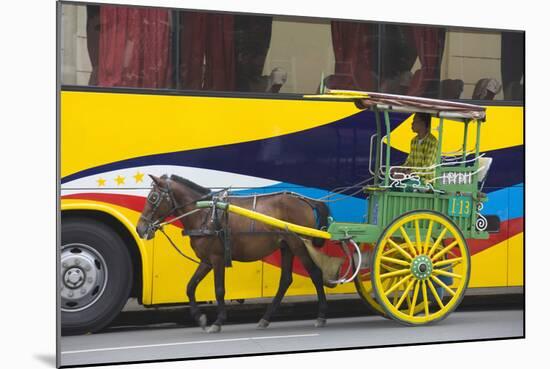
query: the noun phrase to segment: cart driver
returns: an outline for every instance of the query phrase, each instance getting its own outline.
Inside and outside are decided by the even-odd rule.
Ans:
[[[424,113],[416,113],[413,119],[412,126],[412,131],[417,134],[411,141],[411,150],[406,160],[402,166],[405,167],[416,167],[415,169],[407,168],[392,168],[390,172],[392,179],[401,180],[405,180],[403,183],[407,182],[409,174],[416,174],[421,180],[423,184],[427,183],[434,178],[435,168],[423,170],[419,168],[426,168],[433,167],[437,161],[438,142],[436,138],[431,132],[431,118],[430,114]]]

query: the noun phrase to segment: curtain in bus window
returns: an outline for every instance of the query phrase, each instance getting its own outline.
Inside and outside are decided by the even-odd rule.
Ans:
[[[158,88],[168,88],[171,77],[170,56],[170,14],[167,10],[144,8],[101,6],[100,13],[100,23],[98,85],[107,87],[116,86]]]
[[[376,25],[365,23],[357,23],[333,21],[331,27],[333,46],[335,57],[335,73],[327,78],[326,82],[326,86],[330,88],[353,89],[372,91],[376,89],[378,84],[376,71],[377,49],[378,50]]]
[[[87,20],[86,21],[87,49],[92,69],[88,84],[93,85],[97,85],[97,78],[99,59],[99,48],[100,26],[100,7],[96,5],[86,5]]]
[[[271,41],[273,17],[257,16],[235,15],[235,29],[236,89],[239,91],[256,91],[261,90],[256,86],[261,86],[263,81],[262,76],[263,71]],[[264,87],[262,92],[266,92]]]
[[[445,40],[445,30],[440,28],[424,27],[412,27],[412,34],[414,43],[416,47],[418,57],[421,64],[421,68],[415,72],[412,78],[407,94],[415,96],[437,97],[439,93],[440,77],[440,70]]]
[[[235,82],[234,19],[234,15],[222,15],[187,12],[183,14],[180,50],[181,61],[180,68],[181,88],[226,91],[234,90]]]

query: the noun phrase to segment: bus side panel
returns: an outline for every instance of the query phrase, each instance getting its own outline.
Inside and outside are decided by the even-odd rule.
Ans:
[[[519,232],[509,238],[508,249],[508,286],[523,286],[524,280],[523,281],[524,269],[524,248],[523,221],[517,223],[515,226]],[[523,206],[524,186],[519,186],[510,189],[510,202],[517,212],[521,212],[523,215]],[[511,236],[514,232],[510,232]]]
[[[178,254],[162,234],[157,234],[155,245],[153,275],[153,303],[158,304],[180,302],[189,302],[186,292],[187,284],[198,265]],[[225,300],[261,297],[262,289],[262,261],[243,263],[233,261],[233,266],[225,269]],[[166,232],[184,254],[198,260],[190,245],[189,237],[182,237],[181,228],[170,226],[165,228]],[[196,295],[197,301],[215,301],[214,276],[210,271],[197,288]]]

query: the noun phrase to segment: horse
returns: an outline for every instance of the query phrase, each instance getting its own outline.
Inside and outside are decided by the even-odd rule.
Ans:
[[[136,228],[138,235],[143,239],[152,239],[158,229],[157,225],[169,216],[176,217],[184,215],[180,220],[183,225],[183,233],[190,236],[190,244],[200,263],[188,283],[187,288],[191,315],[201,328],[209,333],[219,333],[227,317],[224,301],[225,291],[225,248],[224,237],[219,237],[220,224],[224,223],[225,236],[230,238],[229,248],[231,260],[246,262],[258,261],[279,249],[281,253],[281,274],[277,293],[258,324],[259,329],[267,328],[274,312],[278,307],[292,281],[292,268],[294,256],[299,259],[307,271],[316,289],[318,300],[318,314],[314,327],[322,327],[326,325],[327,302],[323,286],[323,272],[315,263],[308,252],[312,247],[305,242],[311,242],[318,247],[324,241],[319,239],[308,240],[290,232],[278,230],[272,227],[235,214],[226,213],[222,211],[212,214],[213,208],[197,209],[195,205],[198,200],[213,199],[213,193],[208,189],[176,175],[158,177],[149,175],[153,181],[151,189]],[[330,210],[325,203],[289,192],[280,192],[271,194],[252,196],[227,196],[224,201],[246,208],[289,222],[308,227],[317,228],[326,227]],[[195,292],[198,285],[212,269],[214,273],[215,291],[217,303],[217,318],[207,330],[207,318],[196,305]]]

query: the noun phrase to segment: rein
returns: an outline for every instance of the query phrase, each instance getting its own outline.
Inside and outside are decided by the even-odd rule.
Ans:
[[[162,227],[157,228],[161,231],[168,240],[172,247],[181,255],[185,258],[197,264],[201,264],[202,262],[200,262],[186,255],[179,249],[168,235],[167,235]],[[208,263],[204,262],[206,264],[211,265]]]

